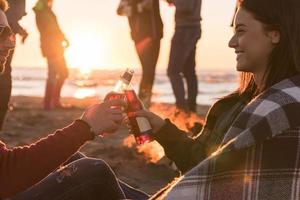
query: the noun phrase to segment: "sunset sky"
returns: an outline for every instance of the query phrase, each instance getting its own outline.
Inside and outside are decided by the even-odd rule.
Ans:
[[[83,1],[71,0],[54,0],[54,8],[60,25],[65,34],[71,42],[71,47],[65,52],[69,67],[78,67],[84,69],[94,68],[105,69],[115,69],[127,67],[140,68],[140,64],[131,39],[127,19],[116,15],[116,9],[120,0],[87,0]],[[235,55],[233,50],[228,48],[227,44],[233,33],[230,24],[232,17],[236,0],[204,0],[202,8],[202,39],[198,42],[197,57],[197,70],[220,70],[233,71],[235,68]],[[25,29],[30,33],[25,45],[18,43],[13,63],[17,67],[46,67],[45,59],[41,55],[39,45],[39,34],[36,27],[32,8],[37,0],[27,0],[27,15],[22,19],[21,23]],[[162,41],[161,50],[158,64],[158,68],[162,70],[166,69],[168,62],[170,43],[174,30],[174,8],[169,6],[163,1],[161,1],[161,13],[164,24],[164,37]]]

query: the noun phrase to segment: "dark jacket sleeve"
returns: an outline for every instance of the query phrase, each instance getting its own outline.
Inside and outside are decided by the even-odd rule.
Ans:
[[[13,22],[11,22],[9,23],[11,28],[15,34],[20,34],[25,31],[21,25],[20,26],[19,22],[15,21]]]
[[[201,134],[196,138],[192,138],[188,136],[186,132],[179,129],[166,118],[165,124],[158,132],[153,135],[154,139],[160,143],[164,149],[166,156],[175,162],[176,166],[178,167],[180,171],[184,172],[190,169],[194,166],[201,161],[206,158],[205,148],[205,144],[201,140],[202,135]]]
[[[7,149],[1,142],[2,146],[0,149],[0,197],[3,198],[9,197],[28,188],[41,180],[58,167],[80,148],[86,141],[93,139],[93,135],[90,131],[90,127],[83,121],[78,120],[64,129],[58,130],[55,133],[48,136],[29,146],[13,148],[14,149]]]
[[[26,4],[25,0],[8,0],[9,5],[9,9],[6,12],[7,19],[10,26],[13,32],[17,34],[24,32],[24,30],[20,24],[19,23],[20,20],[26,15],[25,4]]]

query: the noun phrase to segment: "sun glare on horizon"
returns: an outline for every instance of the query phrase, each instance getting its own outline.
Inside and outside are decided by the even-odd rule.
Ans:
[[[94,69],[98,68],[102,66],[103,59],[105,58],[105,45],[103,40],[101,40],[101,34],[91,31],[79,30],[78,32],[74,31],[69,34],[68,37],[70,43],[70,47],[66,51],[66,58],[70,67],[74,68],[78,68],[82,73],[87,73]]]

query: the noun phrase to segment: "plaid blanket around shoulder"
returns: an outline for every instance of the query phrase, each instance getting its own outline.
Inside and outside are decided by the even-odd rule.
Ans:
[[[270,88],[250,102],[242,111],[226,134],[221,147],[208,158],[200,163],[181,178],[160,197],[160,199],[185,199],[189,200],[224,199],[228,199],[232,200],[237,199],[254,200],[258,199],[269,200],[300,199],[300,75],[284,80]]]

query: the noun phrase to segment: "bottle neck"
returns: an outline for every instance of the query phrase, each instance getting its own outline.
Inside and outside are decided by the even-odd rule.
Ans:
[[[118,81],[115,86],[113,90],[113,92],[120,93],[124,93],[124,90],[128,90],[132,89],[132,87],[130,83],[129,82],[125,82],[121,80],[118,80]]]

